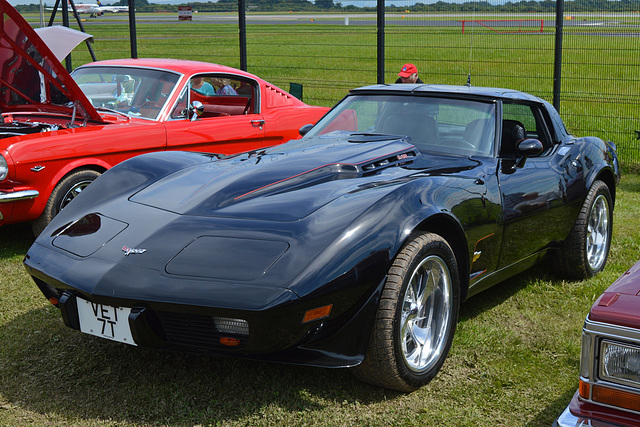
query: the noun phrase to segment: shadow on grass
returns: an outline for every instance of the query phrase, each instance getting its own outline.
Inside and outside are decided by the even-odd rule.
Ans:
[[[637,177],[628,175],[623,172],[621,180],[618,186],[618,191],[632,192],[636,192],[636,193],[640,192],[640,180],[637,179]],[[633,171],[636,175],[640,173],[640,171]]]
[[[570,402],[577,389],[573,388],[574,389],[567,390],[558,397],[549,403],[546,407],[542,408],[538,414],[535,417],[525,424],[525,427],[549,426],[553,422],[548,420],[554,420],[561,414],[564,409]],[[576,375],[576,384],[577,382],[577,373]]]
[[[92,337],[64,327],[57,308],[49,307],[28,311],[0,327],[0,338],[4,345],[0,352],[0,385],[4,398],[23,409],[42,414],[63,414],[76,422],[95,419],[140,423],[163,424],[167,423],[208,424],[247,418],[261,419],[266,408],[273,407],[292,413],[322,410],[326,406],[352,402],[371,403],[391,398],[400,394],[372,387],[359,381],[347,369],[322,369],[143,349]]]
[[[33,233],[29,224],[13,224],[13,225],[0,226],[0,258],[7,258],[19,255],[24,255],[35,239]]]
[[[492,309],[492,308],[500,305],[530,284],[533,278],[546,280],[552,278],[547,271],[546,261],[515,276],[493,286],[466,300],[460,307],[459,322],[470,320],[483,313]]]

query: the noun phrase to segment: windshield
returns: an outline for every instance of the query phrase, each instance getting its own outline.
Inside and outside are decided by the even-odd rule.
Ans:
[[[491,102],[484,102],[472,100],[408,95],[359,95],[349,96],[338,105],[325,117],[312,128],[305,138],[322,135],[338,135],[342,133],[370,133],[387,134],[410,137],[412,142],[419,150],[452,154],[475,155],[492,155],[495,136],[495,104]]]
[[[72,76],[94,107],[99,108],[107,108],[116,110],[132,116],[150,119],[156,119],[173,91],[180,76],[166,71],[124,67],[83,67],[73,71]]]

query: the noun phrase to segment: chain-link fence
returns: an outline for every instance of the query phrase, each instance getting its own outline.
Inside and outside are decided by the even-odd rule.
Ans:
[[[328,106],[336,103],[351,88],[378,82],[381,65],[385,82],[393,83],[403,63],[412,62],[417,66],[422,80],[428,83],[504,87],[526,91],[553,102],[555,82],[557,102],[568,129],[577,135],[594,135],[617,143],[622,163],[628,166],[640,166],[640,102],[640,0],[599,1],[581,0],[566,2],[561,19],[557,20],[556,2],[511,1],[450,3],[430,0],[427,4],[404,0],[386,0],[384,21],[376,15],[376,0],[352,0],[337,4],[329,0],[279,2],[275,0],[247,1],[246,24],[247,70],[285,89],[292,83],[302,84],[304,102]],[[240,67],[239,26],[236,0],[216,3],[193,3],[192,21],[179,21],[176,8],[167,13],[147,13],[136,11],[138,57],[169,57],[200,60]],[[84,19],[85,30],[94,35],[97,60],[131,56],[127,16],[115,17],[106,15],[95,19]],[[74,66],[90,61],[88,55],[78,49],[74,53]]]

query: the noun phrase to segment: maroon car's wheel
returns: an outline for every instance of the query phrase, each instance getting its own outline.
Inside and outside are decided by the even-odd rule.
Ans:
[[[580,280],[594,276],[604,268],[608,255],[611,241],[613,224],[612,199],[608,186],[604,182],[597,180],[591,187],[583,204],[573,228],[560,250],[560,256],[554,258],[554,268],[559,275],[567,279]]]
[[[41,216],[36,220],[32,222],[32,229],[34,234],[38,236],[57,214],[92,182],[101,174],[97,171],[88,169],[81,169],[70,174],[63,178],[56,186],[52,192]]]
[[[379,386],[405,392],[412,391],[428,383],[441,368],[448,354],[455,332],[460,302],[457,263],[453,251],[442,237],[427,233],[418,236],[409,242],[398,254],[389,272],[383,290],[365,359],[354,371],[364,381]]]

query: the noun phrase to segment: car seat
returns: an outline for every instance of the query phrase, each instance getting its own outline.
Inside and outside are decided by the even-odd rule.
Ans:
[[[413,144],[420,148],[425,148],[430,144],[437,144],[439,139],[437,124],[434,118],[414,112],[409,112],[405,114],[394,114],[387,117],[383,122],[380,131],[384,133],[410,136]]]
[[[502,138],[500,152],[500,157],[515,157],[517,153],[517,144],[526,138],[526,134],[524,126],[522,123],[516,120],[503,120],[502,131]]]

